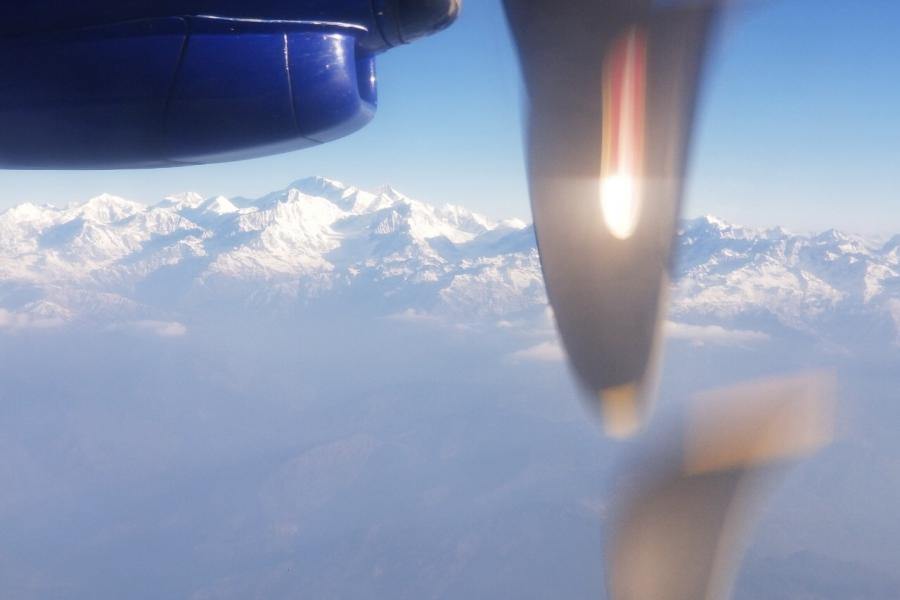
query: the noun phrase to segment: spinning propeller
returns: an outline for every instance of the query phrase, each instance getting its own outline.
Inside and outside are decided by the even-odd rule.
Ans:
[[[582,384],[599,403],[606,428],[612,435],[625,436],[636,430],[645,418],[653,392],[654,358],[659,343],[660,315],[664,310],[671,253],[681,199],[689,139],[706,46],[717,9],[716,3],[637,0],[505,0],[505,7],[520,56],[527,92],[527,157],[534,222],[549,299],[572,366]]]

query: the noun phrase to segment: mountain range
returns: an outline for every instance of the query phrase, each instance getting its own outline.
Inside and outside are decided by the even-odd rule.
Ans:
[[[496,221],[459,207],[428,205],[388,188],[372,192],[314,177],[257,199],[178,195],[151,206],[108,195],[66,207],[22,205],[0,214],[0,480],[0,556],[0,597],[5,598],[606,598],[603,558],[617,499],[644,442],[622,444],[603,436],[565,364],[551,324],[532,227],[518,220]],[[840,382],[834,443],[791,469],[756,528],[733,596],[738,600],[893,600],[900,597],[895,557],[900,555],[900,464],[895,424],[900,416],[896,349],[900,319],[900,238],[881,242],[835,231],[813,234],[751,229],[704,216],[680,224],[666,329],[671,342],[660,365],[660,394],[649,432],[665,433],[697,391],[812,368],[833,369]]]
[[[363,314],[435,318],[457,323],[500,322],[545,318],[546,300],[532,226],[516,219],[496,221],[456,205],[437,207],[408,197],[389,187],[371,192],[321,177],[299,180],[286,188],[256,199],[212,197],[189,193],[169,197],[151,207],[108,194],[62,208],[24,204],[0,213],[0,329],[50,328],[66,324],[150,324],[161,333],[178,334],[195,315],[237,311],[264,316],[323,309],[348,310]],[[708,216],[685,221],[678,234],[670,314],[672,335],[705,338],[736,331],[744,339],[786,333],[840,339],[871,331],[892,342],[900,331],[900,235],[882,244],[832,229],[816,235],[794,234],[779,228],[761,230],[742,227]]]

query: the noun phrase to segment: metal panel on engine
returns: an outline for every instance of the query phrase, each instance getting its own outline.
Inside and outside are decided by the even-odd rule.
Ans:
[[[337,33],[302,32],[290,34],[288,52],[293,96],[298,128],[302,135],[318,142],[325,142],[340,138],[362,127],[370,121],[374,115],[376,102],[374,60],[373,56],[362,54],[357,58],[357,48],[353,37]]]
[[[168,18],[0,41],[0,127],[4,140],[0,148],[0,165],[5,167],[86,168],[124,164],[135,166],[158,166],[160,162],[164,111],[186,36],[186,24],[182,19]]]
[[[225,160],[234,152],[266,154],[275,145],[289,142],[297,147],[311,145],[307,140],[294,141],[297,136],[286,59],[286,37],[284,33],[270,31],[246,32],[200,28],[193,24],[168,106],[166,117],[166,136],[167,158],[180,162],[207,162],[212,156]]]
[[[0,168],[138,168],[244,159],[303,148],[342,137],[364,126],[374,115],[376,102],[373,55],[359,49],[359,28],[331,24],[190,17],[154,20],[0,40],[0,152]]]
[[[374,115],[374,71],[371,57],[364,58],[362,70],[357,69],[357,42],[354,35],[301,24],[293,25],[293,31],[283,24],[249,23],[239,21],[191,19],[191,31],[169,104],[166,118],[167,158],[184,163],[220,161],[264,155],[303,148],[344,136],[364,126]],[[361,90],[359,72],[365,80]]]

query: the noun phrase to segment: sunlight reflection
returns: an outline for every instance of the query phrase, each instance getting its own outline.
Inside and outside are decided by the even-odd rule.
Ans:
[[[635,27],[629,29],[612,44],[604,64],[603,91],[602,156],[600,184],[601,206],[605,223],[612,235],[620,239],[626,239],[632,236],[639,221],[642,205],[639,181],[642,175],[644,142],[646,59],[646,33]]]

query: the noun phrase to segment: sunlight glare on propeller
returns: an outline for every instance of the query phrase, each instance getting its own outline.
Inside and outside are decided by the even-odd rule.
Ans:
[[[642,207],[642,192],[640,185],[643,174],[643,160],[646,72],[646,33],[642,28],[634,27],[628,29],[613,42],[603,65],[602,107],[603,111],[601,156],[600,193],[603,216],[606,225],[613,236],[622,240],[630,238],[636,229]]]
[[[526,92],[527,167],[535,230],[550,304],[572,369],[600,412],[608,433],[622,438],[636,431],[647,418],[654,394],[655,358],[658,353],[660,316],[665,310],[672,248],[680,206],[689,137],[710,28],[718,11],[718,2],[625,0],[503,0],[522,66]]]

